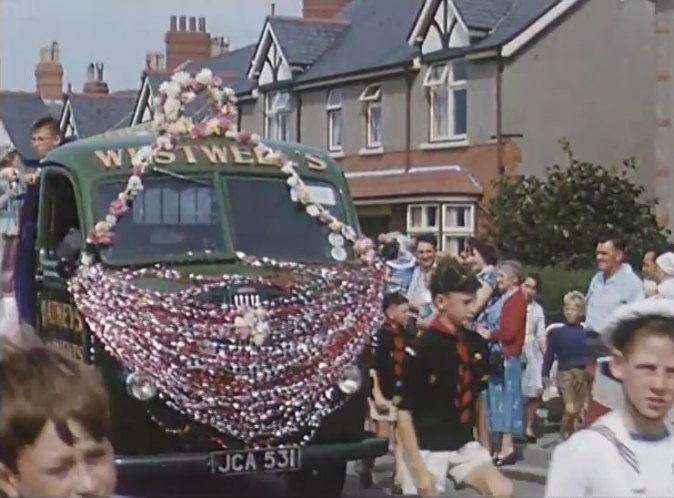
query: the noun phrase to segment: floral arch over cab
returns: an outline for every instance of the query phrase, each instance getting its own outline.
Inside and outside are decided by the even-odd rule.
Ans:
[[[363,238],[312,198],[293,161],[264,144],[256,134],[237,130],[236,94],[206,68],[195,76],[180,71],[160,87],[154,123],[157,140],[137,152],[132,160],[132,171],[124,191],[110,204],[108,214],[89,232],[82,262],[68,285],[75,302],[93,335],[108,353],[128,369],[155,385],[162,401],[191,420],[213,428],[213,440],[226,447],[227,437],[234,437],[249,445],[266,446],[291,441],[308,442],[323,417],[345,402],[334,390],[344,372],[357,363],[379,322],[384,279],[383,265],[376,258],[372,241]],[[106,267],[96,260],[94,248],[114,244],[114,227],[129,210],[136,196],[143,190],[143,177],[160,151],[170,150],[183,138],[197,139],[215,136],[225,137],[253,147],[288,176],[289,202],[301,202],[307,215],[326,226],[334,264],[314,265],[236,254],[241,263],[271,271],[271,276],[255,274],[198,275],[180,272],[165,264],[139,269]],[[282,285],[287,298],[253,307],[225,303],[217,304],[200,302],[198,296],[213,290],[243,283],[257,286]],[[133,282],[143,278],[157,278],[190,284],[178,292],[164,293],[137,287]],[[211,112],[204,120],[195,123],[184,114],[185,106],[204,92]],[[351,244],[358,261],[347,263],[346,245]]]

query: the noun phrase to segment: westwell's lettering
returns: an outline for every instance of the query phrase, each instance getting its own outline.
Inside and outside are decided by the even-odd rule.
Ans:
[[[170,165],[176,163],[190,165],[194,165],[200,162],[215,165],[253,165],[269,167],[277,167],[275,163],[266,159],[259,150],[249,147],[233,144],[227,145],[180,145],[169,151],[159,151],[156,157],[156,163],[160,165]],[[133,148],[96,150],[94,154],[105,169],[131,167],[131,159],[136,152]],[[326,171],[327,163],[317,155],[305,154],[306,166],[315,171]]]
[[[57,301],[43,300],[41,303],[41,319],[43,326],[56,328],[73,332],[80,335],[83,331],[83,319],[76,307],[70,304]]]

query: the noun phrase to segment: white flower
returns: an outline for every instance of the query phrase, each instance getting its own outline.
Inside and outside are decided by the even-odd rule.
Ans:
[[[131,175],[129,178],[127,185],[127,189],[130,191],[135,193],[143,188],[142,181],[140,177],[136,175]]]
[[[254,145],[258,145],[260,142],[260,137],[258,134],[254,133],[252,135],[251,133],[250,142]]]
[[[173,144],[169,136],[165,135],[161,135],[156,139],[156,143],[160,149],[165,150],[172,150],[173,148]]]
[[[169,98],[177,99],[181,94],[182,90],[179,84],[175,82],[165,82],[160,85],[159,91],[163,93]]]
[[[154,97],[153,102],[153,107],[155,110],[161,107],[161,97]],[[164,85],[165,83],[161,84]],[[161,90],[161,85],[160,88]]]
[[[117,222],[117,218],[114,215],[108,214],[105,219],[105,222],[109,224],[111,226],[115,226]]]
[[[238,138],[238,131],[235,129],[230,129],[225,132],[225,137],[229,138],[234,139]]]
[[[99,221],[94,227],[94,231],[99,232],[107,232],[111,230],[112,226],[106,222],[104,221]]]
[[[205,85],[207,85],[211,84],[213,78],[213,74],[211,70],[207,68],[203,68],[197,75],[195,79],[198,83]]]
[[[181,102],[175,98],[168,98],[164,105],[164,111],[168,120],[173,121],[177,120],[181,110],[182,106]]]
[[[225,87],[223,91],[225,96],[229,99],[233,98],[235,95],[235,91],[230,87]]]
[[[192,91],[190,91],[182,94],[182,98],[184,103],[189,103],[193,101],[196,97],[196,93]]]
[[[288,163],[284,164],[281,170],[284,173],[291,175],[295,173],[294,164],[291,162],[286,162]]]
[[[253,337],[253,343],[257,346],[262,346],[266,340],[266,336],[265,335],[260,333],[256,333]]]
[[[178,83],[181,87],[185,87],[190,85],[192,81],[192,78],[189,73],[188,73],[184,71],[181,71],[176,73],[171,77],[172,81]]]

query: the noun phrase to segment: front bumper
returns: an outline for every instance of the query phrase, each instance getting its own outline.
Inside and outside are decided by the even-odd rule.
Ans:
[[[307,469],[357,460],[375,458],[388,453],[389,442],[386,438],[368,437],[360,441],[344,443],[334,443],[309,445],[301,447],[301,461],[302,469]],[[165,475],[178,472],[183,473],[210,473],[210,453],[172,453],[166,454],[139,456],[117,456],[116,464],[120,472],[125,475],[145,474],[159,472]]]

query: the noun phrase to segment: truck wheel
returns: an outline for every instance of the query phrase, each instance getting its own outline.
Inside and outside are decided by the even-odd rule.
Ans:
[[[310,469],[303,470],[299,472],[286,474],[284,477],[288,488],[292,496],[305,497],[317,497],[315,496],[338,498],[342,496],[346,475],[346,463],[340,464],[322,466]]]

